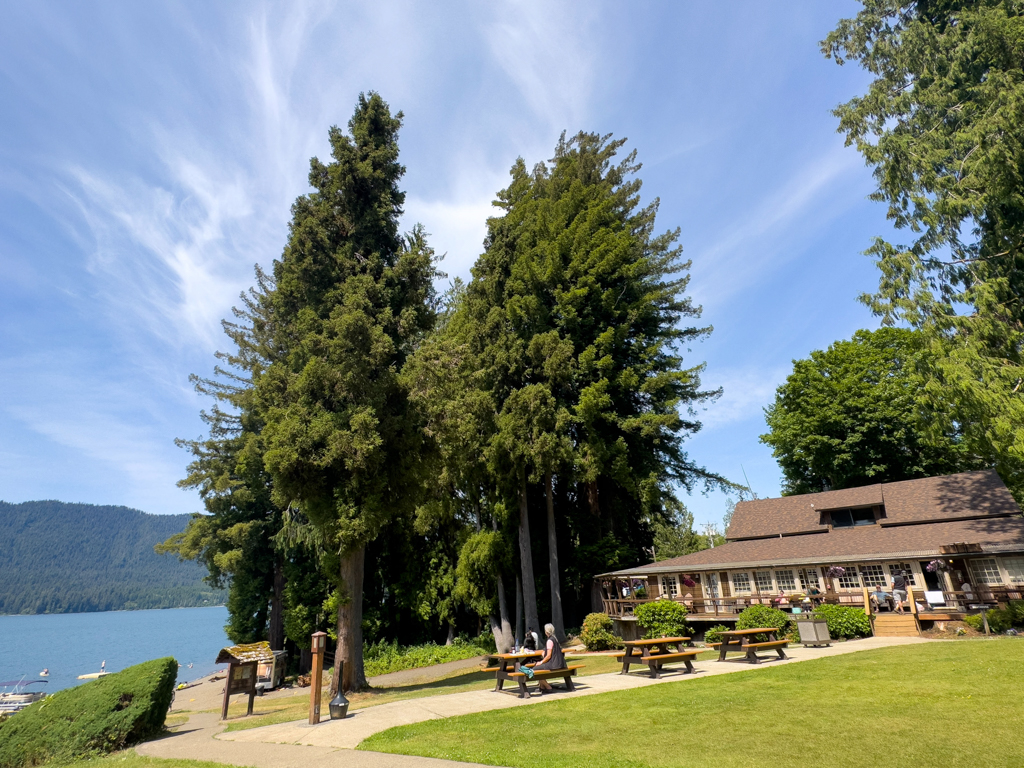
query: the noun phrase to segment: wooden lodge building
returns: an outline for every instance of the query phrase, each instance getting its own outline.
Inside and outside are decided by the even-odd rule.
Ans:
[[[750,604],[765,603],[796,612],[809,609],[808,599],[871,608],[867,592],[879,585],[891,592],[892,576],[902,569],[908,574],[912,596],[909,618],[886,617],[886,621],[909,622],[915,635],[923,622],[962,618],[963,613],[1021,598],[1024,587],[1024,515],[996,471],[978,471],[833,491],[738,502],[726,535],[726,544],[692,554],[597,576],[605,612],[615,620],[617,631],[629,639],[636,631],[632,608],[646,600],[666,598],[686,603],[695,630],[736,620],[736,615]]]

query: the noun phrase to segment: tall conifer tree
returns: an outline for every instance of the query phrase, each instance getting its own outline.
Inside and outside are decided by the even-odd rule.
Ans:
[[[412,511],[421,431],[398,375],[414,344],[434,324],[433,257],[419,228],[403,239],[397,227],[405,196],[397,185],[405,170],[398,160],[398,135],[402,114],[392,115],[382,97],[374,93],[360,96],[347,135],[335,127],[329,132],[333,161],[325,164],[313,158],[309,178],[313,191],[295,200],[288,244],[275,266],[274,310],[279,343],[287,354],[257,379],[257,397],[265,414],[266,466],[273,476],[275,497],[280,505],[297,505],[313,524],[329,532],[341,555],[340,575],[344,593],[338,616],[338,648],[333,686],[349,690],[365,687],[362,653],[362,604],[365,548],[393,514]]]

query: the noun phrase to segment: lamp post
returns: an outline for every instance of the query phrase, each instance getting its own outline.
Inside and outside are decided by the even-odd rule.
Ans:
[[[320,712],[322,689],[322,680],[323,662],[327,635],[323,632],[315,632],[311,637],[312,660],[310,705],[309,714],[309,725],[317,725],[320,720]]]

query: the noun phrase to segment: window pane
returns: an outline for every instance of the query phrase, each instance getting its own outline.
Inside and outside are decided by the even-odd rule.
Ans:
[[[835,510],[831,512],[831,516],[833,527],[850,527],[854,525],[851,510]]]
[[[769,572],[755,572],[755,578],[758,590],[762,593],[769,593],[773,592],[773,587],[771,573]]]
[[[1014,584],[1024,584],[1024,557],[1015,557],[1011,558],[1003,558],[1003,564],[1009,576],[1009,583]]]
[[[874,512],[870,509],[857,509],[852,512],[853,521],[854,525],[873,525],[875,522]]]
[[[662,576],[662,593],[668,595],[675,598],[678,594],[678,586],[676,576]]]
[[[881,565],[863,565],[860,569],[864,585],[868,587],[882,586],[886,586],[886,577]]]
[[[732,586],[733,592],[740,593],[750,593],[751,589],[750,581],[748,573],[744,572],[732,574]]]
[[[845,575],[838,577],[838,581],[840,588],[852,589],[862,587],[857,572],[856,567],[850,566],[845,568]]]
[[[911,586],[916,587],[918,586],[914,573],[909,563],[891,563],[889,566],[890,579],[902,570],[904,573],[907,580]]]
[[[792,570],[777,570],[775,573],[776,582],[780,590],[796,591],[796,586],[794,578],[794,574]]]
[[[995,559],[988,558],[971,561],[971,567],[977,582],[987,585],[999,585],[1003,582],[997,565]]]
[[[820,589],[820,583],[817,570],[816,568],[812,568],[808,569],[804,569],[800,571],[802,589],[806,591],[813,587]]]

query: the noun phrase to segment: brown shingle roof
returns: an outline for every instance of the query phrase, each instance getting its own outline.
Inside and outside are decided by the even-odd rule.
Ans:
[[[817,493],[741,502],[737,503],[727,534],[729,540],[828,530],[819,517],[822,510],[885,505],[886,514],[882,526],[896,525],[931,520],[947,520],[990,515],[1020,514],[1020,509],[996,472],[991,469],[957,474]]]
[[[837,529],[825,534],[813,534],[729,542],[721,546],[684,556],[616,572],[620,575],[754,567],[778,564],[827,564],[868,559],[927,558],[940,555],[939,546],[960,542],[979,543],[985,553],[1024,552],[1024,517],[1016,516],[887,527],[875,525]]]

